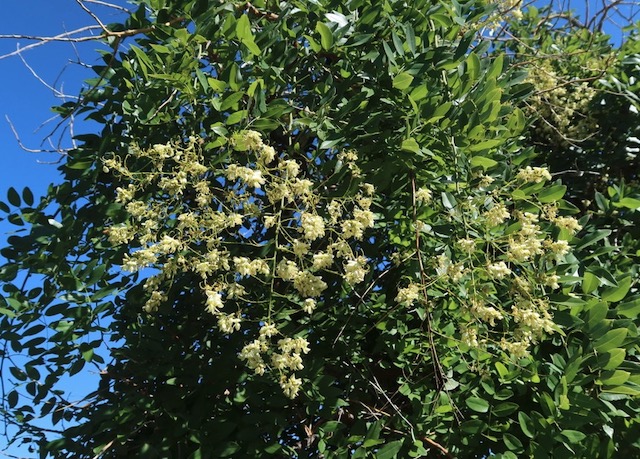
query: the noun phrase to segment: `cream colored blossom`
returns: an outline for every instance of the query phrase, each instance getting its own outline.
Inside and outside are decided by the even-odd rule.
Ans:
[[[310,214],[304,211],[300,218],[301,226],[301,230],[304,234],[305,239],[312,241],[324,236],[325,232],[325,226],[324,221],[321,216]]]
[[[294,286],[301,296],[306,297],[317,297],[321,295],[323,291],[327,288],[327,284],[323,281],[321,277],[312,274],[307,271],[302,271],[295,277],[293,282]]]
[[[375,218],[373,212],[366,210],[355,208],[353,212],[354,218],[357,221],[365,228],[371,228],[374,226],[374,222]]]
[[[260,151],[259,160],[264,164],[269,164],[275,159],[276,153],[275,149],[271,146],[263,145]]]
[[[352,239],[361,240],[363,236],[364,229],[364,225],[360,221],[356,220],[344,220],[341,226],[342,232],[342,236],[347,239]]]
[[[285,280],[292,280],[299,274],[299,270],[297,264],[293,261],[282,259],[278,264],[276,268],[276,274],[281,278]]]
[[[417,203],[420,204],[428,204],[431,202],[432,198],[432,191],[425,187],[420,187],[422,188],[417,189],[415,193],[415,198]]]
[[[334,260],[333,254],[329,252],[318,252],[313,255],[313,268],[316,270],[324,269],[329,267],[333,264]]]
[[[547,181],[552,179],[551,175],[547,168],[535,167],[528,166],[520,170],[515,178],[521,181],[528,182],[539,183],[543,181]]]
[[[247,366],[257,374],[260,375],[265,374],[266,366],[262,357],[263,353],[267,352],[268,346],[264,340],[255,340],[254,341],[244,346],[239,356],[242,360],[247,360]]]
[[[285,160],[280,163],[280,169],[285,172],[288,178],[293,178],[299,175],[300,169],[300,165],[294,160]]]
[[[341,216],[343,212],[340,204],[339,201],[335,200],[331,200],[327,206],[327,210],[330,216],[332,224],[336,224],[338,220]]]
[[[278,331],[274,325],[274,324],[270,323],[266,323],[260,328],[259,335],[262,338],[269,338],[278,334]]]
[[[368,270],[366,264],[367,260],[364,256],[360,256],[355,259],[348,260],[343,266],[345,273],[345,278],[346,282],[350,285],[354,285],[363,281],[366,274]]]
[[[109,242],[113,245],[117,245],[124,244],[128,242],[134,238],[135,232],[132,227],[126,226],[111,226],[108,231],[108,238]]]
[[[498,279],[502,279],[507,276],[511,274],[511,271],[503,261],[494,263],[487,265],[487,271],[492,278]]]
[[[296,397],[299,391],[302,384],[301,379],[297,378],[293,375],[288,377],[282,376],[280,381],[280,385],[283,391],[286,396],[292,399]]]
[[[131,201],[132,201],[135,195],[136,189],[135,185],[129,184],[126,188],[118,187],[116,189],[116,193],[117,195],[115,200],[117,203],[126,204]]]
[[[411,306],[420,296],[421,284],[410,283],[407,287],[400,288],[394,300],[399,303],[407,306]]]
[[[557,257],[557,258],[561,258],[565,255],[569,253],[570,249],[569,243],[565,240],[552,241],[550,240],[544,240],[544,247]]]
[[[302,308],[304,312],[308,314],[312,314],[315,309],[317,305],[315,300],[311,298],[308,298],[304,300]]]
[[[240,330],[241,325],[241,318],[236,314],[224,314],[222,313],[218,315],[218,327],[220,331],[226,334],[229,334],[234,332]]]
[[[303,257],[307,255],[308,254],[310,249],[310,245],[304,242],[303,242],[296,239],[292,241],[292,248],[295,255],[299,257]]]
[[[160,291],[153,291],[150,297],[145,304],[143,308],[145,312],[150,313],[157,311],[159,305],[167,299],[166,295]]]
[[[462,238],[457,241],[458,246],[465,252],[469,254],[473,253],[476,245],[475,240],[468,238]]]
[[[549,275],[545,276],[544,281],[545,285],[548,286],[554,290],[559,288],[559,276],[552,274],[553,275]]]
[[[487,211],[483,215],[488,227],[491,228],[497,226],[501,224],[506,220],[510,218],[510,214],[506,208],[503,203],[496,203]]]
[[[373,196],[374,192],[375,194],[375,189],[374,185],[367,183],[362,183],[360,186],[364,194],[368,196]]]
[[[245,257],[234,257],[233,261],[236,271],[242,276],[255,276],[259,274],[268,275],[269,273],[269,266],[266,261],[261,259],[251,260]]]
[[[206,301],[206,308],[209,313],[213,314],[217,314],[219,310],[223,307],[222,295],[218,292],[214,291],[210,289],[206,289],[205,294],[207,298]]]
[[[135,252],[131,255],[125,253],[122,266],[122,270],[134,273],[141,269],[153,264],[157,262],[157,255],[148,249],[142,249]]]
[[[542,253],[542,242],[535,237],[522,239],[510,237],[508,246],[507,257],[511,260],[522,262],[530,260],[534,256]]]
[[[563,216],[553,219],[553,223],[559,228],[567,230],[570,234],[574,234],[582,229],[582,227],[575,218],[571,217],[566,217]]]
[[[479,344],[477,330],[478,329],[467,326],[462,329],[461,338],[462,343],[472,348],[478,348]]]
[[[471,306],[470,310],[473,315],[484,322],[488,322],[491,326],[495,326],[495,320],[502,320],[504,317],[502,313],[492,306],[487,306],[483,301],[478,299],[474,299]]]
[[[482,188],[486,188],[488,187],[495,181],[493,177],[485,175],[484,175],[480,177],[479,187]]]

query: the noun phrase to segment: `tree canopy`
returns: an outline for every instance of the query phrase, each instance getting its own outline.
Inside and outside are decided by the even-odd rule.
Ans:
[[[64,121],[80,115],[101,125],[100,132],[77,135],[78,147],[68,152],[60,169],[64,179],[37,202],[28,188],[10,191],[0,211],[17,229],[2,250],[0,320],[4,420],[20,430],[11,441],[28,443],[43,457],[255,458],[556,457],[632,457],[640,452],[640,373],[638,272],[640,208],[638,173],[640,86],[640,38],[629,20],[618,44],[602,30],[614,6],[580,16],[571,11],[504,1],[295,0],[291,1],[138,0],[126,23],[105,25],[102,39],[110,45],[78,100],[54,108]],[[62,389],[64,380],[92,366],[100,381],[84,401],[69,400]]]

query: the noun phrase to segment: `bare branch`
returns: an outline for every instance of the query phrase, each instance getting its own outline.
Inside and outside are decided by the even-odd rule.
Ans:
[[[8,123],[13,134],[20,148],[25,151],[31,153],[58,153],[57,150],[33,149],[27,147],[23,144],[17,131],[15,127],[7,114],[5,118]]]
[[[244,5],[240,5],[239,9],[245,9],[258,17],[262,17],[270,21],[274,21],[278,20],[279,16],[278,14],[270,12],[265,12],[260,10],[256,7],[250,2],[246,2]]]
[[[99,5],[111,8],[125,12],[130,13],[131,10],[119,5],[110,3],[104,1],[98,0],[82,0],[86,3],[90,3]]]
[[[47,43],[56,42],[70,42],[74,43],[98,40],[103,37],[100,35],[96,35],[76,37],[72,35],[89,32],[96,30],[102,30],[99,26],[93,25],[91,26],[85,26],[72,31],[53,36],[39,36],[16,34],[0,35],[0,39],[11,39],[15,40],[22,39],[31,40],[37,42],[28,45],[16,51],[2,55],[0,55],[0,60],[14,56],[20,53],[43,45]]]
[[[105,29],[99,25],[87,26],[54,36],[38,36],[14,34],[4,35],[0,35],[0,39],[24,39],[37,41],[18,50],[4,55],[0,55],[0,60],[13,56],[25,51],[53,42],[64,42],[75,43],[102,40],[106,38],[114,38],[121,39],[137,35],[149,33],[157,30],[157,25],[152,25],[148,27],[133,29],[129,29],[122,31],[112,31]],[[95,35],[76,37],[72,36],[80,33],[93,31],[100,30],[104,32],[99,35]],[[167,27],[185,20],[185,17],[177,17],[161,25],[167,26]]]
[[[64,99],[66,98],[78,100],[77,96],[68,95],[55,88],[55,86],[50,85],[39,76],[36,72],[27,62],[21,53],[17,53],[18,57],[19,57],[23,64],[38,81],[47,88],[53,92],[54,96],[60,98]]]
[[[95,20],[104,32],[108,34],[110,32],[107,28],[102,22],[98,16],[94,13],[84,4],[83,0],[76,0],[76,3]]]

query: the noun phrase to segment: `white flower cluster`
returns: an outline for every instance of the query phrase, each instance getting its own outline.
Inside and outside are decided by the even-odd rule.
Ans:
[[[253,370],[256,375],[263,375],[269,367],[263,358],[270,354],[271,368],[278,371],[280,375],[279,381],[284,394],[290,398],[296,397],[302,384],[301,379],[297,378],[293,372],[304,369],[302,355],[307,354],[310,350],[308,341],[303,337],[289,338],[289,337],[278,340],[277,345],[273,345],[271,338],[279,334],[276,328],[271,322],[263,325],[260,330],[258,339],[244,346],[239,355],[240,359],[245,360],[248,367]]]
[[[357,243],[374,224],[375,216],[371,209],[375,187],[366,183],[360,183],[360,191],[347,196],[326,198],[316,189],[313,181],[302,176],[303,165],[296,160],[288,158],[263,142],[259,132],[241,131],[227,139],[228,161],[221,163],[200,145],[205,144],[192,137],[187,144],[156,145],[146,150],[133,146],[126,158],[112,157],[104,161],[104,169],[117,175],[126,184],[116,189],[116,199],[130,214],[126,222],[112,225],[108,230],[108,241],[114,245],[132,245],[122,262],[122,270],[133,272],[150,267],[158,272],[144,283],[148,298],[144,308],[149,314],[167,306],[167,293],[172,287],[173,279],[180,273],[192,272],[199,275],[204,311],[213,316],[218,330],[225,334],[237,332],[247,323],[264,322],[259,338],[250,343],[240,352],[240,356],[255,373],[261,375],[270,370],[280,374],[278,381],[286,395],[294,398],[301,386],[301,380],[289,373],[303,369],[302,355],[308,352],[308,343],[301,338],[282,338],[275,347],[268,340],[277,333],[278,324],[270,321],[280,309],[290,308],[293,301],[303,314],[313,314],[322,303],[323,294],[327,290],[326,273],[342,274],[345,284],[353,288],[364,281],[369,270],[367,258],[358,253]],[[350,150],[338,154],[338,159],[349,166],[352,181],[360,175],[356,152]],[[252,303],[251,309],[242,307]]]
[[[572,83],[570,79],[562,77],[562,70],[554,66],[564,60],[544,60],[536,61],[531,67],[528,80],[535,86],[536,91],[528,100],[528,109],[531,116],[539,120],[536,125],[537,132],[552,142],[567,145],[578,143],[590,137],[598,128],[595,118],[591,114],[590,106],[597,93],[595,89],[585,80],[592,79],[596,81],[604,68],[608,56],[604,55],[601,62],[595,60],[577,65],[586,74],[578,76],[574,74],[575,68],[571,70],[571,78],[575,78],[578,82]],[[562,43],[555,43],[556,49],[561,49]]]
[[[452,209],[451,200],[433,201],[431,192],[425,194],[422,187],[415,190],[414,199],[415,204],[424,204],[426,195],[435,214],[426,214],[429,221],[416,221],[416,228],[421,224],[454,229],[448,238],[427,229],[414,236],[426,239],[415,244],[421,247],[435,247],[438,254],[431,259],[430,270],[421,270],[416,280],[415,275],[407,275],[408,284],[400,285],[394,302],[404,306],[412,306],[418,302],[430,308],[438,308],[455,321],[460,334],[460,342],[470,348],[498,347],[513,357],[527,356],[532,344],[555,331],[552,319],[552,307],[547,298],[550,292],[561,287],[557,270],[562,270],[571,249],[568,239],[581,229],[579,222],[571,216],[560,216],[557,203],[536,203],[536,196],[552,176],[546,168],[526,166],[517,172],[514,179],[504,186],[496,187],[486,175],[479,176],[479,186],[469,188],[468,183],[457,183],[458,196],[453,196],[458,204]],[[413,253],[410,258],[424,255]],[[430,291],[437,292],[432,297]]]

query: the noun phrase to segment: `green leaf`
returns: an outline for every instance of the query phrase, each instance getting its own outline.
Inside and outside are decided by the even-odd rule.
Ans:
[[[619,304],[615,310],[618,315],[633,319],[640,315],[640,298],[636,298],[632,300],[624,303]]]
[[[487,428],[487,424],[480,419],[471,419],[473,420],[466,421],[460,424],[460,430],[466,433],[473,434],[479,434]]]
[[[598,302],[590,306],[588,310],[588,317],[587,324],[590,330],[595,328],[599,326],[606,318],[609,310],[608,303],[604,302]]]
[[[471,166],[474,167],[480,167],[485,170],[486,170],[493,167],[498,164],[498,162],[492,159],[482,156],[473,156],[470,161]]]
[[[227,97],[225,97],[220,106],[220,111],[225,111],[228,109],[233,107],[234,110],[237,110],[238,102],[244,97],[245,93],[241,91],[229,94]]]
[[[607,371],[603,373],[600,379],[601,383],[608,386],[619,386],[623,384],[628,381],[630,376],[631,376],[630,372],[622,370],[615,370],[613,371]]]
[[[230,115],[229,116],[225,122],[228,125],[238,124],[239,123],[246,118],[247,114],[247,110],[241,110],[236,112],[235,112]]]
[[[628,382],[627,385],[623,385],[614,387],[608,387],[603,389],[602,392],[606,393],[621,394],[635,396],[640,396],[640,385],[636,385],[630,386]]]
[[[586,435],[583,433],[579,431],[573,430],[564,430],[559,434],[562,436],[568,441],[571,443],[578,443],[585,439]]]
[[[496,362],[495,364],[496,370],[497,370],[500,377],[500,378],[505,379],[509,374],[509,372],[504,364],[500,362]]]
[[[499,77],[502,73],[504,61],[504,54],[500,54],[492,63],[485,76],[486,80],[490,80],[490,79]]]
[[[617,202],[612,202],[612,204],[616,207],[625,207],[633,210],[637,210],[640,209],[640,199],[630,198],[631,197],[626,197]]]
[[[630,275],[620,280],[617,287],[610,288],[603,291],[601,296],[603,300],[611,302],[617,302],[623,299],[627,294],[631,286],[632,279]]]
[[[598,365],[604,370],[613,370],[620,366],[624,360],[626,355],[626,350],[622,348],[614,348],[609,351],[598,356]]]
[[[472,143],[468,148],[469,151],[473,152],[492,149],[504,143],[505,139],[499,138],[501,139],[491,139],[487,140],[477,143]]]
[[[504,402],[492,407],[491,411],[495,416],[502,417],[507,416],[518,410],[519,406],[518,404],[511,402]]]
[[[610,235],[612,231],[610,230],[598,230],[584,237],[576,247],[576,250],[581,250]]]
[[[9,203],[18,208],[21,204],[21,200],[19,195],[15,188],[11,187],[10,187],[7,192],[7,196]]]
[[[538,198],[540,202],[544,203],[548,203],[555,202],[561,199],[565,194],[568,186],[562,185],[555,185],[545,189],[538,194]]]
[[[22,194],[22,198],[24,202],[27,206],[32,206],[34,203],[34,196],[30,188],[26,187],[23,190]]]
[[[403,141],[401,146],[401,150],[418,154],[421,152],[419,146],[417,142],[414,138],[410,138]]]
[[[246,40],[242,40],[242,42],[247,48],[251,53],[251,54],[255,56],[259,56],[261,54],[261,50],[254,41],[255,40],[244,39]]]
[[[236,34],[239,39],[242,40],[248,39],[253,40],[253,36],[251,30],[251,26],[249,18],[246,14],[242,14],[236,23]]]
[[[628,332],[627,328],[619,328],[617,329],[611,330],[606,333],[602,337],[595,341],[594,348],[598,353],[602,353],[610,351],[610,350],[618,347],[622,344],[626,337]]]
[[[513,435],[508,433],[504,433],[503,436],[503,440],[508,449],[512,451],[520,451],[523,449],[523,445],[521,441],[516,437]]]
[[[582,282],[582,290],[585,294],[589,294],[597,289],[600,283],[598,277],[587,270],[584,274]]]
[[[376,459],[392,459],[397,457],[397,455],[401,448],[404,440],[397,440],[387,444],[383,447],[379,449],[375,455]]]
[[[413,89],[409,95],[410,99],[414,101],[415,102],[417,102],[425,98],[428,94],[428,90],[427,86],[423,84],[418,86]]]
[[[486,413],[489,409],[489,405],[488,401],[478,397],[468,397],[465,402],[470,409],[477,412],[482,413]]]
[[[518,422],[523,433],[528,437],[532,439],[535,438],[535,427],[533,422],[531,418],[524,412],[520,411],[518,414]]]
[[[449,209],[453,209],[456,205],[456,200],[454,196],[450,193],[448,192],[443,192],[441,193],[443,206]]]
[[[17,405],[19,397],[19,395],[17,391],[14,390],[10,392],[9,393],[7,397],[7,402],[9,406],[9,408],[13,408]]]
[[[330,28],[323,23],[319,22],[316,25],[316,31],[320,34],[321,38],[321,45],[323,49],[328,51],[332,48],[334,41],[333,35]]]
[[[414,78],[413,76],[406,72],[405,72],[398,75],[394,78],[392,83],[393,87],[397,89],[404,90],[408,88],[411,84]]]

